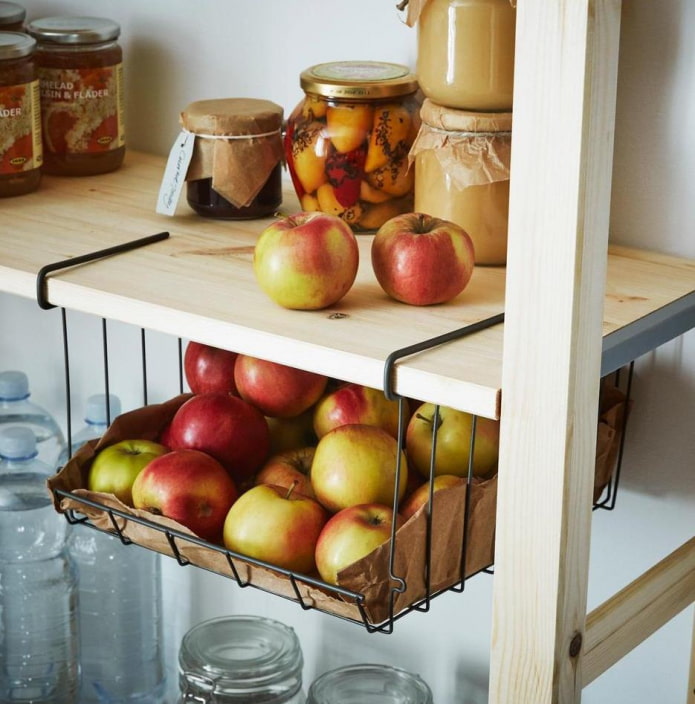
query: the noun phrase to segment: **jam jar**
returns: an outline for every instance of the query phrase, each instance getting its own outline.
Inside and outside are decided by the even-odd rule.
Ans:
[[[427,684],[418,676],[401,669],[384,665],[365,664],[344,667],[327,672],[316,679],[310,686],[307,698],[307,704],[433,704],[432,692]]]
[[[26,14],[25,8],[13,2],[0,1],[0,32],[11,31],[22,31]]]
[[[191,628],[183,637],[179,653],[179,704],[248,704],[255,702],[266,704],[306,704],[302,684],[303,657],[299,642],[293,629],[272,619],[254,616],[228,616],[205,621]]]
[[[408,153],[420,125],[418,83],[406,66],[391,63],[349,61],[315,65],[300,74],[300,85],[306,95],[288,119],[285,137],[285,155],[293,184],[303,210],[324,212],[339,216],[356,231],[374,231],[395,215],[412,210],[414,177],[408,161]]]
[[[125,152],[122,83],[122,49],[116,41],[120,34],[120,25],[108,19],[92,17],[49,17],[30,22],[26,30],[38,41],[36,59],[40,81],[44,148],[44,172],[64,176],[85,176],[113,171],[122,165]]]
[[[258,218],[272,214],[282,203],[282,175],[283,149],[281,132],[284,108],[270,101],[250,98],[230,98],[199,101],[189,104],[182,113],[180,120],[184,130],[195,134],[193,152],[186,176],[187,200],[192,209],[202,216],[232,220]]]
[[[41,142],[39,85],[33,58],[36,41],[26,34],[18,32],[0,32],[0,197],[16,196],[31,192],[38,187],[41,178],[42,148]]]
[[[421,110],[422,124],[410,155],[415,163],[415,210],[458,223],[469,235],[474,245],[476,265],[502,265],[506,264],[511,148],[512,113],[481,113],[445,108],[426,99]]]
[[[418,19],[417,66],[418,81],[425,96],[443,106],[474,111],[510,111],[512,107],[516,17],[515,0],[427,0]]]

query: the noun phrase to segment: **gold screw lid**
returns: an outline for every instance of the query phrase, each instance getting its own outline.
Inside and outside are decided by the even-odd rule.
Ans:
[[[16,59],[31,55],[36,46],[36,42],[32,37],[20,32],[6,32],[0,31],[0,60]]]
[[[38,19],[31,22],[27,27],[27,32],[41,42],[49,42],[55,44],[68,44],[72,45],[93,44],[117,39],[120,34],[120,25],[109,19],[97,17],[82,17],[58,16]]]
[[[300,85],[305,92],[329,98],[336,98],[354,100],[385,98],[415,93],[418,88],[416,77],[406,66],[394,63],[371,61],[346,61],[319,64],[311,67],[302,72],[300,76]]]

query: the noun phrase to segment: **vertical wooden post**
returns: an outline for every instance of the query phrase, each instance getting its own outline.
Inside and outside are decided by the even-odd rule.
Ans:
[[[691,657],[688,689],[686,697],[686,704],[695,704],[695,609],[693,615],[693,630],[691,652]]]
[[[518,0],[512,165],[502,396],[502,410],[490,694],[490,704],[568,704],[581,700],[581,652],[586,609],[586,596],[601,347],[601,328],[605,282],[621,0]]]

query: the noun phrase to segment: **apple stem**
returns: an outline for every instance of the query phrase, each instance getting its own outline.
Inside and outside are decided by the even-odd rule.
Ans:
[[[434,419],[423,415],[419,413],[415,413],[417,418],[426,422],[433,425]],[[440,415],[437,419],[437,424],[435,430],[437,431],[442,426],[443,421]]]
[[[293,480],[293,481],[286,494],[285,499],[289,499],[294,490],[299,482],[297,481],[299,480]]]

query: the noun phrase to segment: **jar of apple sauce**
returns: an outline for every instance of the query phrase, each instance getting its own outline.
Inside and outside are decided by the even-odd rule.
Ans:
[[[36,56],[41,88],[42,119],[44,148],[44,173],[66,176],[85,176],[113,171],[122,165],[125,152],[122,85],[122,50],[117,42],[120,32],[119,24],[108,19],[92,17],[49,17],[30,22],[26,30],[38,41]]]
[[[288,118],[285,137],[285,156],[294,187],[303,210],[324,212],[339,216],[356,231],[374,231],[394,215],[412,211],[414,178],[407,156],[420,124],[418,86],[415,77],[407,67],[390,63],[367,61],[349,61],[315,65],[300,74],[300,84],[306,95]]]
[[[195,135],[193,151],[186,175],[188,203],[195,212],[206,217],[235,220],[264,217],[275,212],[282,202],[282,171],[283,155],[282,134],[283,108],[271,101],[251,98],[230,98],[199,101],[189,104],[181,114],[180,120],[184,130]]]
[[[35,40],[26,34],[18,32],[0,32],[0,198],[21,195],[34,191],[40,185],[42,156],[39,85],[34,60]]]
[[[0,32],[11,31],[22,31],[26,14],[25,8],[15,3],[11,2],[0,1]]]
[[[512,113],[480,113],[444,108],[426,98],[421,109],[422,126],[409,156],[415,162],[415,210],[458,223],[467,232],[473,241],[476,265],[502,265],[506,264],[512,117]]]
[[[418,81],[425,96],[443,106],[474,111],[510,111],[512,107],[514,67],[516,17],[515,0],[426,0],[418,19],[417,70]]]

